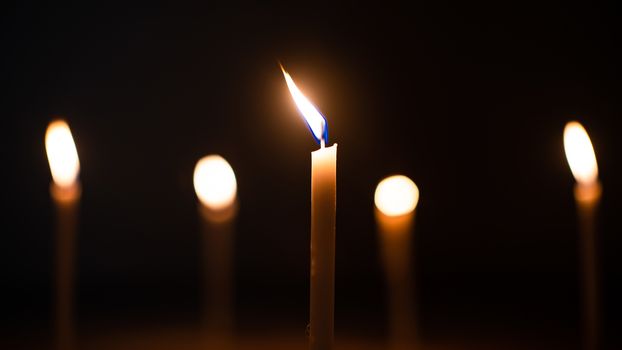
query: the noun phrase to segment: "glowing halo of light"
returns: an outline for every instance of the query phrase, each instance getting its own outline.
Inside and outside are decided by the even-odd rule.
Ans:
[[[45,140],[46,152],[53,180],[55,184],[62,188],[68,188],[75,184],[80,170],[80,165],[77,150],[68,124],[63,120],[58,119],[51,122],[46,131]]]
[[[375,206],[379,211],[388,216],[398,216],[407,214],[413,211],[417,206],[419,198],[419,190],[413,181],[408,177],[401,175],[393,175],[384,179],[377,185],[374,197]]]
[[[303,117],[313,136],[317,143],[323,146],[328,142],[328,126],[325,118],[319,111],[307,98],[300,90],[295,83],[288,72],[287,72],[281,64],[281,68],[289,90],[292,97],[299,111]]]
[[[583,126],[575,120],[567,123],[564,129],[564,146],[566,157],[572,173],[576,181],[582,185],[590,185],[597,182],[598,174],[598,168],[595,153],[589,136]]]
[[[214,210],[222,210],[232,205],[235,201],[237,193],[237,186],[235,174],[229,163],[222,157],[218,155],[209,155],[200,159],[197,163],[194,170],[193,179],[194,186],[197,196],[203,205]]]

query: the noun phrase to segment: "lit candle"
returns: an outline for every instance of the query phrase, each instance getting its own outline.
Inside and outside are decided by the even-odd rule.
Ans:
[[[73,313],[72,308],[74,261],[75,253],[74,249],[77,221],[77,214],[81,190],[78,175],[80,167],[78,156],[71,132],[66,122],[61,120],[57,120],[50,123],[47,129],[45,137],[45,143],[47,155],[53,180],[50,190],[57,211],[56,254],[56,297],[55,301],[56,311],[56,327],[57,345],[59,349],[74,349]]]
[[[311,195],[311,270],[309,342],[311,350],[327,350],[333,348],[334,338],[334,280],[335,246],[336,192],[336,165],[337,143],[330,147],[324,147],[328,140],[328,133],[326,120],[310,101],[303,95],[287,72],[281,67],[288,87],[292,97],[298,109],[304,118],[314,137],[320,146],[319,150],[312,152]]]
[[[233,313],[232,303],[233,297],[232,274],[233,270],[232,251],[234,229],[233,225],[237,209],[237,186],[234,171],[225,159],[217,155],[209,155],[199,160],[195,167],[193,179],[195,191],[199,200],[199,210],[202,226],[204,246],[205,268],[205,291],[207,296],[204,315],[209,347],[223,349],[232,347]]]
[[[585,331],[584,338],[586,349],[597,349],[599,341],[599,312],[598,293],[595,220],[597,208],[600,201],[602,190],[598,177],[598,169],[593,146],[587,133],[581,124],[573,121],[566,124],[564,132],[564,146],[567,159],[572,173],[576,181],[574,192],[579,222],[582,259],[583,279],[584,308],[583,315]]]
[[[419,198],[419,190],[413,181],[406,176],[396,175],[383,179],[377,186],[374,197],[376,209],[375,214],[379,232],[381,245],[381,253],[388,285],[389,325],[391,345],[394,349],[409,349],[413,347],[416,340],[416,323],[414,313],[414,309],[411,266],[412,252],[411,248],[415,209]]]

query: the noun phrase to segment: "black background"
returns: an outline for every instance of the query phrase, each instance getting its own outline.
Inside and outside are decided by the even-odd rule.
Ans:
[[[373,191],[380,178],[397,172],[410,176],[420,188],[415,241],[418,296],[423,340],[454,338],[464,342],[497,339],[504,345],[520,339],[527,344],[562,343],[564,348],[579,348],[580,308],[578,241],[571,175],[563,153],[562,130],[567,120],[582,121],[594,143],[604,190],[599,225],[605,341],[611,349],[621,344],[622,294],[620,154],[621,123],[618,13],[605,6],[447,3],[399,5],[325,4],[312,2],[220,7],[205,4],[75,5],[21,3],[2,10],[2,131],[3,215],[0,239],[2,290],[0,320],[5,337],[47,337],[52,318],[54,208],[49,195],[50,176],[43,143],[45,130],[53,116],[64,116],[70,124],[80,156],[83,189],[78,246],[77,315],[79,330],[114,324],[193,324],[201,315],[201,254],[197,203],[192,184],[192,169],[200,156],[219,153],[232,164],[238,179],[240,207],[236,236],[236,327],[240,333],[291,325],[303,332],[308,316],[310,153],[317,147],[292,102],[277,64],[281,61],[301,88],[328,118],[331,142],[339,142],[338,179],[336,321],[337,336],[347,333],[383,338],[386,333],[384,284],[373,217]]]

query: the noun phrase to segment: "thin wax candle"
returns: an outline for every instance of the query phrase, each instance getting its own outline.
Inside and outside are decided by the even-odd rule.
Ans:
[[[77,152],[70,129],[66,122],[62,120],[55,120],[49,124],[45,138],[46,151],[53,180],[50,190],[57,214],[56,247],[55,305],[56,309],[56,341],[58,349],[69,350],[74,348],[73,303],[73,296],[75,245],[77,226],[77,216],[81,192],[81,188],[78,178],[80,166]]]
[[[417,341],[413,280],[412,267],[412,239],[415,213],[415,209],[419,199],[419,190],[413,181],[404,175],[395,175],[383,179],[376,188],[374,199],[376,208],[375,215],[380,238],[381,255],[387,281],[387,289],[389,312],[389,324],[390,348],[395,350],[412,349]]]
[[[595,153],[590,139],[586,131],[580,123],[574,121],[568,123],[564,130],[564,146],[567,159],[573,175],[576,181],[574,192],[579,223],[583,290],[584,348],[588,350],[599,349],[599,318],[598,265],[597,257],[595,219],[602,192],[602,188],[598,179],[598,168]]]
[[[287,72],[281,67],[291,95],[319,145],[320,149],[312,153],[311,196],[311,271],[309,343],[311,350],[328,350],[333,348],[334,338],[334,286],[335,252],[336,191],[336,166],[337,144],[330,147],[325,147],[328,136],[326,120],[310,101],[303,95]]]
[[[205,294],[206,298],[204,315],[205,323],[206,346],[210,348],[229,349],[233,348],[233,329],[234,317],[233,302],[234,298],[233,277],[233,259],[234,227],[237,210],[237,185],[234,171],[225,159],[217,155],[209,155],[199,160],[195,167],[193,179],[196,193],[199,200],[199,215],[201,219],[202,236],[204,244],[205,270]]]

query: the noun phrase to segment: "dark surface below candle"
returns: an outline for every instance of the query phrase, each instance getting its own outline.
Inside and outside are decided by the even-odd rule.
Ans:
[[[82,336],[77,339],[77,348],[101,350],[150,349],[154,350],[167,349],[191,350],[196,349],[248,349],[260,350],[265,349],[284,350],[309,349],[306,337],[299,332],[277,327],[271,331],[239,334],[226,346],[215,345],[210,336],[206,334],[197,326],[161,325],[156,326],[134,325],[130,327],[123,327],[98,324],[96,328],[83,328]],[[491,349],[528,350],[580,349],[579,345],[567,340],[555,339],[555,332],[551,330],[547,335],[540,335],[537,341],[525,339],[523,334],[489,334],[485,336],[474,333],[456,336],[449,333],[443,336],[426,339],[415,346],[406,347],[403,349],[448,350],[486,350]],[[335,338],[335,349],[358,349],[362,350],[389,349],[401,349],[398,347],[389,347],[388,343],[381,339],[360,334],[346,333]],[[8,348],[29,349],[54,349],[49,343],[47,335],[35,332],[21,339],[11,336],[5,344]]]
[[[240,205],[233,248],[235,332],[243,348],[282,331],[302,348],[309,317],[310,152],[317,147],[294,106],[277,63],[281,60],[302,90],[325,115],[330,126],[330,143],[339,142],[336,245],[335,328],[336,342],[382,344],[388,336],[386,290],[373,214],[373,191],[380,178],[399,172],[413,178],[421,192],[413,243],[412,274],[420,338],[430,349],[580,349],[582,341],[580,258],[573,193],[574,182],[563,153],[562,129],[570,118],[583,122],[594,144],[604,191],[597,221],[602,339],[605,349],[622,349],[622,161],[622,89],[619,11],[611,5],[581,4],[436,2],[401,5],[307,2],[303,4],[211,6],[206,2],[191,4],[150,2],[145,6],[19,1],[1,10],[0,99],[3,193],[0,197],[0,349],[43,349],[53,344],[54,298],[54,210],[49,194],[50,175],[43,143],[47,124],[56,114],[67,118],[80,156],[83,190],[75,251],[74,300],[76,336],[84,348],[124,348],[142,342],[195,344],[204,304],[204,252],[191,174],[198,158],[214,152],[226,158],[236,172]]]

